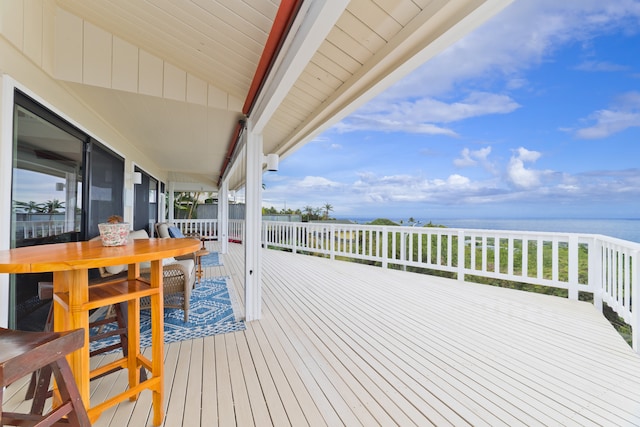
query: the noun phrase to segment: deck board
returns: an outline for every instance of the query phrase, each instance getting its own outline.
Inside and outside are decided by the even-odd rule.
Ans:
[[[591,304],[560,298],[315,257],[268,250],[263,251],[263,319],[248,323],[246,331],[165,345],[165,426],[240,426],[475,425],[479,426],[560,425],[640,425],[640,359]],[[94,426],[152,426],[151,393],[143,392],[137,402],[124,402],[104,413]],[[243,302],[243,247],[232,243],[228,254],[221,254],[222,266],[204,268],[206,277],[225,276],[238,304]],[[91,383],[92,400],[127,385],[125,371]],[[4,396],[7,407],[28,407],[21,399],[26,385],[24,381],[9,388]],[[106,357],[92,360],[92,364],[107,362]],[[217,242],[207,242],[211,250],[217,249]]]

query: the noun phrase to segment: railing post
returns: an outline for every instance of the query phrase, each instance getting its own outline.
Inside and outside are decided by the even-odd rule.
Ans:
[[[330,247],[329,245],[330,253],[330,258],[331,260],[335,260],[335,236],[336,238],[335,229],[335,225],[331,224],[329,228],[329,233]]]
[[[389,252],[388,244],[389,242],[389,237],[388,230],[386,226],[382,227],[381,237],[382,241],[381,242],[381,248],[382,254],[381,252],[382,260],[382,268],[388,268]]]
[[[632,348],[636,353],[640,353],[640,275],[640,251],[637,250],[632,252],[631,291],[631,316],[632,338]]]
[[[406,245],[407,247],[406,238],[406,234],[404,230],[403,229],[400,233],[400,260],[402,264],[403,271],[406,271],[406,266],[407,268],[406,261],[407,257],[406,256]]]
[[[596,309],[601,312],[603,311],[603,270],[602,241],[598,238],[593,238],[588,253],[589,260],[588,264],[589,268],[588,275],[589,287],[593,293],[593,302]]]
[[[578,300],[579,293],[578,288],[579,275],[578,272],[579,265],[578,258],[579,247],[578,246],[578,237],[574,235],[570,235],[568,242],[568,298],[574,300]]]
[[[458,254],[457,265],[457,280],[463,282],[465,279],[465,272],[464,274],[465,266],[465,235],[463,230],[458,230],[457,237],[458,235],[458,241],[457,250]]]

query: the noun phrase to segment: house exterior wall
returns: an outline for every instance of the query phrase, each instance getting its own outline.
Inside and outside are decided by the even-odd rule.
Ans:
[[[152,161],[137,150],[132,142],[124,139],[111,125],[80,102],[66,84],[52,76],[55,67],[54,54],[54,28],[55,14],[58,10],[50,1],[1,1],[0,7],[0,206],[5,206],[0,211],[0,230],[9,230],[11,218],[11,200],[14,90],[18,89],[125,158],[125,171],[133,172],[134,165],[139,165],[161,181],[167,181],[166,173],[158,168]],[[0,326],[8,326],[9,276],[3,273],[0,277]],[[0,232],[0,249],[9,249],[10,232]],[[125,203],[125,219],[130,221],[133,216],[132,203]],[[133,192],[133,181],[126,175],[125,180],[125,192]],[[90,60],[98,65],[102,63],[100,59]],[[82,64],[72,61],[74,65],[82,68]],[[104,74],[96,79],[106,79]]]

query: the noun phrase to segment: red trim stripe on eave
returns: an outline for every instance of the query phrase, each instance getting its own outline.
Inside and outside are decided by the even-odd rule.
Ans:
[[[257,98],[258,93],[265,82],[267,76],[290,28],[303,0],[282,0],[275,18],[252,81],[243,109],[243,114],[249,115]]]
[[[279,7],[270,32],[261,56],[242,110],[245,116],[249,115],[254,105],[260,90],[264,85],[267,76],[278,54],[301,5],[304,0],[282,0]],[[240,136],[241,130],[244,126],[244,121],[240,121],[237,125],[232,136],[219,176],[218,187],[220,186],[222,179],[231,160]]]

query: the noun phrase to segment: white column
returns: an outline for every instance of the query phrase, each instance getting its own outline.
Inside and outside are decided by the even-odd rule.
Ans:
[[[166,218],[165,219],[166,206],[167,200],[166,202],[165,192],[167,192],[167,186],[164,186],[164,192],[161,192],[162,184],[161,182],[158,182],[158,201],[157,199],[158,213],[157,211],[158,222],[165,222]]]
[[[168,219],[167,217],[168,222],[173,222],[174,218],[174,209],[175,203],[174,184],[171,180],[168,184]]]
[[[76,194],[77,180],[77,174],[75,173],[66,172],[65,175],[65,214],[65,225],[64,232],[70,232],[75,231],[75,208],[77,204]]]
[[[220,243],[220,250],[222,254],[228,253],[228,242],[229,240],[228,235],[229,213],[228,199],[229,187],[227,179],[223,179],[220,187],[218,193],[218,239]]]
[[[256,134],[249,119],[246,134],[246,205],[244,246],[245,250],[245,309],[246,321],[258,320],[261,316],[261,223],[262,186],[261,188],[263,156],[263,139],[262,134]]]
[[[13,129],[14,86],[12,79],[5,75],[0,74],[0,194],[0,206],[11,207],[11,183],[13,166],[12,163]],[[0,274],[0,327],[7,327],[9,318],[9,274]],[[12,210],[8,208],[0,209],[0,229],[7,231],[10,230]],[[10,233],[4,232],[0,234],[0,249],[9,249],[10,245]]]

